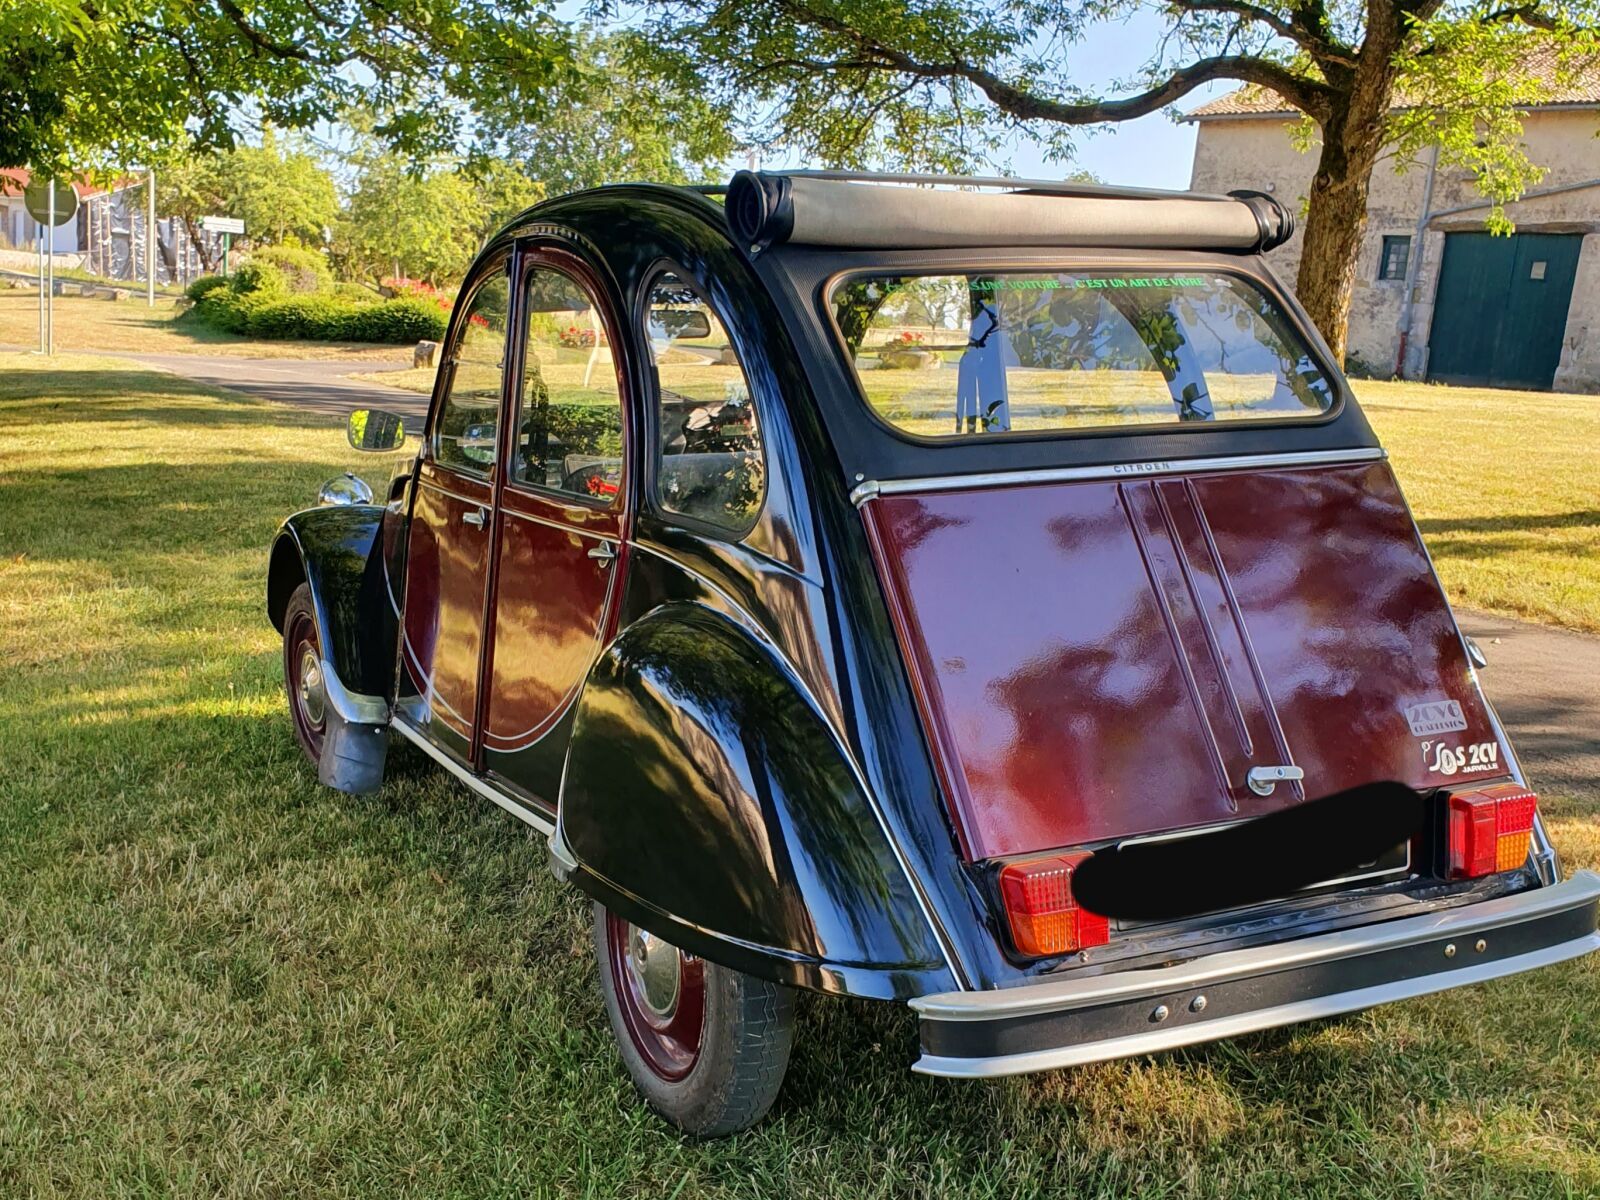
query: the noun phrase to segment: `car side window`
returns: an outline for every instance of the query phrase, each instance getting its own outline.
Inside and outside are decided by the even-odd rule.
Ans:
[[[664,509],[739,535],[748,531],[757,518],[765,495],[766,463],[758,418],[746,375],[723,322],[699,291],[674,272],[659,274],[649,290],[645,321],[657,383],[657,439],[655,469],[657,499]]]
[[[509,295],[508,264],[503,264],[498,271],[481,282],[471,293],[459,339],[445,365],[450,373],[446,393],[433,434],[433,456],[440,465],[468,473],[486,474],[495,460],[508,323]]]
[[[621,490],[623,474],[623,404],[609,338],[594,299],[579,280],[552,265],[538,264],[525,274],[526,341],[512,478],[545,490],[609,503]]]

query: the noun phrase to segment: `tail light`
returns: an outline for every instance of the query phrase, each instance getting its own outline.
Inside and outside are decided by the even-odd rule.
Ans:
[[[1450,795],[1447,820],[1448,876],[1455,879],[1474,878],[1518,868],[1526,861],[1538,801],[1535,793],[1517,785],[1500,786]]]
[[[1000,890],[1014,945],[1026,957],[1053,957],[1109,942],[1109,919],[1077,906],[1070,887],[1073,872],[1089,855],[1083,852],[1007,864],[999,873]]]

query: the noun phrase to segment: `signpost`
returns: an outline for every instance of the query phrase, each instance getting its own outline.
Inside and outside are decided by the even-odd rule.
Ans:
[[[242,236],[245,232],[245,225],[242,219],[231,218],[219,216],[206,216],[201,219],[201,228],[206,231],[222,233],[223,237],[223,275],[227,277],[229,270],[229,253],[231,246],[231,236],[237,234]]]
[[[70,185],[53,180],[34,180],[24,188],[24,206],[39,226],[38,232],[40,295],[40,354],[54,354],[53,317],[54,267],[53,232],[54,228],[71,220],[78,207],[77,193]]]

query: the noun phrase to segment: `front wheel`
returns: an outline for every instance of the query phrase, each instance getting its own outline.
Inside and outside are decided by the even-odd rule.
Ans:
[[[703,1137],[721,1136],[750,1127],[766,1114],[781,1087],[792,1043],[794,1000],[792,989],[737,972],[686,953],[596,904],[593,910],[594,939],[604,1001],[623,1060],[635,1085],[653,1109],[684,1132]]]

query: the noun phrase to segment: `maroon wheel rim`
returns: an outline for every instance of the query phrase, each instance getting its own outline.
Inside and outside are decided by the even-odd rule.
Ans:
[[[651,1072],[666,1082],[680,1081],[691,1073],[700,1057],[705,1019],[705,967],[699,958],[687,954],[613,914],[606,913],[607,965],[627,1035]]]
[[[320,757],[326,726],[326,697],[323,684],[320,651],[315,624],[309,614],[302,612],[295,614],[285,636],[285,674],[290,708],[298,739],[309,756],[315,761]]]

